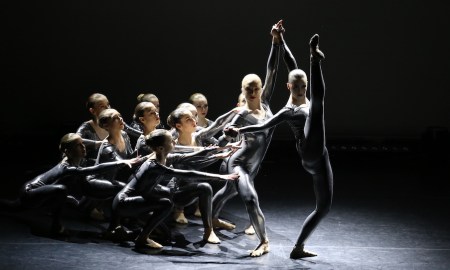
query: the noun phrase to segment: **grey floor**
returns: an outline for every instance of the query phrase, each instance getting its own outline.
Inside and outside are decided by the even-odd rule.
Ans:
[[[317,253],[317,257],[300,260],[289,259],[289,255],[304,220],[314,207],[314,196],[310,177],[301,169],[295,156],[290,159],[278,159],[273,155],[267,158],[255,183],[260,197],[261,207],[265,215],[271,251],[260,258],[248,258],[248,251],[258,244],[256,236],[244,235],[243,230],[249,222],[242,202],[236,197],[231,200],[221,216],[236,223],[237,227],[234,231],[216,231],[222,241],[220,245],[200,244],[202,228],[200,219],[188,215],[189,224],[185,226],[169,224],[172,232],[172,243],[166,244],[163,250],[146,254],[134,250],[132,242],[116,244],[99,237],[108,224],[84,220],[67,212],[65,216],[65,224],[72,234],[66,239],[53,239],[45,233],[50,218],[35,211],[0,215],[0,269],[450,269],[450,193],[446,188],[446,181],[450,180],[447,165],[435,167],[423,161],[422,157],[413,155],[351,155],[333,154],[332,159],[335,183],[335,191],[332,209],[307,242],[306,248]]]

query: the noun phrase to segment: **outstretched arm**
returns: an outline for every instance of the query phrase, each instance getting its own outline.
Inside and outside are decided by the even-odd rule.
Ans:
[[[222,130],[225,125],[231,121],[236,114],[235,109],[234,109],[220,116],[212,123],[207,127],[198,131],[195,133],[195,137],[196,143],[198,143],[210,138],[214,136],[220,131]]]
[[[248,133],[255,132],[263,130],[268,129],[281,123],[286,120],[288,120],[290,115],[291,115],[291,110],[287,108],[282,108],[279,112],[269,119],[261,124],[251,125],[239,128],[235,128],[231,127],[225,131],[226,134],[234,137],[235,135],[236,137],[238,133]]]
[[[139,138],[143,133],[140,131],[136,129],[135,129],[127,124],[127,123],[124,122],[124,130],[128,135],[133,137],[135,138]]]
[[[211,180],[209,179],[216,180],[236,180],[240,177],[237,173],[221,175],[222,174],[216,174],[204,172],[193,170],[184,170],[171,168],[163,165],[160,165],[164,167],[165,171],[165,175],[182,178],[185,180]]]
[[[106,171],[119,167],[128,166],[130,167],[136,164],[142,163],[145,159],[146,158],[137,157],[132,159],[101,163],[93,166],[85,167],[78,167],[70,166],[66,168],[66,173],[76,175],[88,175],[106,172]]]

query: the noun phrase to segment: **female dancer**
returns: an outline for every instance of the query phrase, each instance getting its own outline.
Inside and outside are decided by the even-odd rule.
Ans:
[[[145,141],[154,153],[151,158],[144,162],[133,176],[131,180],[126,186],[115,198],[113,202],[113,215],[109,230],[115,231],[120,229],[120,219],[124,217],[137,216],[144,213],[153,212],[143,229],[136,239],[135,242],[137,248],[162,248],[162,245],[148,238],[150,234],[171,212],[173,204],[169,194],[175,192],[173,200],[178,192],[174,190],[168,193],[166,197],[162,197],[162,192],[155,193],[154,190],[163,179],[169,177],[181,177],[184,179],[205,179],[228,180],[235,180],[240,177],[236,174],[220,175],[196,171],[175,169],[168,167],[169,163],[193,154],[170,154],[174,148],[174,142],[169,131],[162,129],[157,129],[149,134]],[[220,243],[220,241],[214,233],[211,223],[205,224],[205,229],[203,240],[209,243]],[[195,190],[184,190],[185,196],[179,196],[179,199],[183,198],[189,200],[190,196],[186,196],[190,191],[190,195],[199,195],[200,188]],[[205,197],[201,197],[202,205],[206,205]]]
[[[103,140],[98,153],[96,164],[124,159],[128,159],[136,155],[132,147],[129,136],[123,130],[125,126],[122,116],[116,109],[104,109],[99,115],[99,126],[108,131],[108,136]],[[118,170],[113,170],[97,176],[100,178],[115,180],[118,174]]]
[[[189,102],[193,104],[195,106],[198,113],[198,118],[197,116],[198,122],[198,126],[204,127],[204,128],[209,126],[213,121],[207,118],[206,118],[208,111],[208,102],[206,96],[201,93],[193,93],[189,98]]]
[[[138,104],[142,102],[150,102],[154,105],[156,109],[156,114],[157,112],[159,116],[160,109],[160,105],[159,100],[157,96],[151,93],[142,93],[137,96],[137,98]],[[136,115],[133,115],[133,120],[131,124],[130,123],[130,127],[136,130],[143,132],[142,126],[140,123],[139,119],[136,118]],[[156,128],[165,128],[163,124],[160,122]]]
[[[78,134],[83,138],[83,141],[86,146],[87,153],[86,156],[87,165],[94,165],[98,154],[98,148],[102,140],[108,136],[108,132],[100,127],[98,124],[98,117],[101,112],[106,109],[111,107],[108,98],[104,94],[98,93],[92,93],[88,98],[86,103],[86,107],[89,112],[91,116],[91,119],[82,123],[78,128],[76,132]]]
[[[206,141],[213,137],[217,133],[222,130],[226,123],[230,121],[235,114],[234,109],[219,117],[206,128],[197,129],[197,121],[190,110],[183,106],[181,106],[172,112],[169,116],[167,121],[169,125],[176,130],[178,137],[175,141],[177,145],[192,147],[196,147],[204,145]],[[211,157],[195,164],[186,164],[180,163],[176,165],[176,168],[185,169],[191,169],[200,170],[218,161],[220,159]],[[179,223],[184,224],[189,223],[185,216],[183,207],[176,205],[174,212],[174,220]],[[177,179],[177,184],[182,187],[193,185],[197,185],[196,183],[186,182],[181,179]],[[198,206],[195,214],[197,217],[201,217],[201,210]],[[211,186],[207,183],[203,183],[204,185],[208,185],[212,192]],[[186,103],[191,105],[193,107],[191,103]],[[222,158],[228,157],[227,155]]]
[[[142,162],[138,158],[127,160],[116,161],[88,167],[80,167],[81,162],[86,155],[86,149],[80,136],[74,133],[68,133],[62,137],[59,148],[63,155],[62,161],[52,168],[24,184],[22,188],[20,197],[9,205],[13,206],[17,209],[32,209],[44,206],[50,207],[53,217],[51,232],[56,234],[60,234],[64,232],[64,228],[61,223],[60,215],[66,201],[77,206],[78,202],[75,198],[69,195],[67,190],[66,183],[77,183],[81,188],[83,195],[102,200],[114,197],[124,186],[109,181],[93,179],[88,179],[88,175],[103,172],[128,165],[129,166]]]
[[[253,126],[248,126],[236,129],[232,128],[226,132],[228,134],[237,132],[243,134],[257,132],[271,128],[280,123],[285,121],[290,125],[295,137],[296,143],[296,148],[306,171],[310,173],[313,179],[314,187],[316,198],[316,209],[308,216],[303,225],[299,236],[295,246],[290,255],[292,259],[315,256],[317,255],[304,249],[304,243],[312,233],[320,222],[329,211],[332,203],[333,189],[333,175],[325,142],[324,109],[325,86],[321,68],[321,60],[324,59],[324,55],[319,49],[319,37],[316,33],[310,40],[310,47],[311,55],[310,59],[311,95],[310,94],[311,102],[306,98],[307,84],[307,78],[306,73],[302,70],[297,68],[297,63],[283,39],[285,53],[284,58],[290,72],[288,79],[287,87],[290,91],[290,96],[286,106],[270,119],[264,123]],[[280,38],[284,39],[282,33]]]
[[[137,155],[145,156],[151,153],[152,151],[145,142],[145,136],[149,135],[153,131],[155,130],[160,123],[160,119],[159,114],[155,105],[151,102],[141,102],[135,107],[134,116],[134,122],[140,127],[138,128],[144,132],[138,139],[136,143],[135,150],[137,153]]]
[[[229,158],[227,165],[227,172],[239,172],[240,180],[234,185],[228,183],[220,190],[215,195],[213,201],[213,211],[214,219],[217,219],[226,201],[238,193],[244,201],[251,222],[260,241],[259,245],[249,254],[252,256],[261,256],[269,251],[269,243],[266,233],[264,216],[259,206],[258,196],[254,187],[253,181],[257,174],[261,163],[271,140],[274,128],[252,134],[245,134],[242,144],[242,148]],[[247,102],[235,118],[231,121],[230,125],[239,127],[259,123],[264,121],[272,116],[269,104],[274,88],[279,60],[280,40],[281,42],[279,33],[281,25],[281,20],[271,28],[272,42],[272,46],[268,61],[265,82],[263,87],[260,78],[255,74],[249,74],[244,77],[242,81],[242,91]],[[235,227],[232,223],[220,228],[231,229]]]

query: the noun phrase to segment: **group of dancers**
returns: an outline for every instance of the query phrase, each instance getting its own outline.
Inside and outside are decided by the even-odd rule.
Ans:
[[[86,106],[93,118],[83,123],[76,132],[64,135],[59,143],[63,158],[56,166],[25,183],[18,198],[8,204],[16,209],[32,208],[45,206],[50,208],[52,215],[51,232],[62,235],[65,231],[60,215],[67,204],[88,209],[92,217],[103,218],[102,207],[110,207],[111,214],[105,236],[115,239],[125,239],[131,234],[126,225],[133,220],[141,220],[138,232],[134,239],[136,248],[159,249],[164,247],[150,236],[172,215],[176,222],[186,223],[183,208],[196,202],[198,206],[196,215],[201,217],[204,227],[203,242],[219,245],[220,240],[215,233],[215,229],[234,230],[235,226],[232,222],[220,219],[221,210],[230,198],[239,195],[244,202],[251,224],[245,231],[249,234],[255,233],[261,242],[249,254],[254,258],[269,252],[269,239],[266,232],[265,218],[259,204],[259,198],[254,186],[254,181],[271,141],[276,124],[286,121],[294,132],[295,145],[305,170],[312,176],[316,198],[316,208],[305,220],[289,258],[296,259],[317,255],[305,249],[305,242],[331,208],[333,193],[333,176],[326,145],[324,121],[324,107],[325,87],[321,67],[324,55],[319,48],[319,37],[316,33],[310,40],[310,82],[304,71],[300,69],[284,38],[285,30],[281,19],[271,29],[272,42],[264,84],[257,74],[247,74],[242,80],[238,106],[212,121],[205,118],[208,106],[205,96],[198,93],[191,96],[190,103],[180,105],[166,118],[171,130],[166,129],[159,116],[159,99],[154,95],[149,95],[136,106],[132,125],[127,125],[119,112],[111,107],[105,94],[96,93],[90,96]],[[270,108],[270,101],[274,91],[280,57],[284,60],[289,71],[287,85],[290,95],[286,105],[274,115]],[[222,162],[218,173],[207,172],[206,168],[219,160]],[[210,180],[224,181],[224,185],[214,194]],[[309,83],[310,100],[306,95]]]

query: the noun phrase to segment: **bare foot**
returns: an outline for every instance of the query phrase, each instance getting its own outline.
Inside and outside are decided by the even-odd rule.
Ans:
[[[175,210],[173,214],[173,219],[174,217],[175,222],[182,224],[187,224],[188,222],[187,218],[185,217],[184,212],[183,210]]]
[[[269,243],[266,239],[266,241],[261,242],[255,249],[250,252],[250,256],[253,257],[258,257],[263,255],[264,254],[268,253],[270,251],[269,247]]]
[[[194,213],[195,218],[196,217],[201,217],[201,213],[199,208],[198,205]]]
[[[292,259],[298,259],[308,257],[314,257],[318,255],[316,254],[308,251],[304,249],[304,245],[298,247],[296,245],[292,251],[291,250],[290,257]]]
[[[235,229],[236,226],[235,225],[225,221],[218,219],[213,219],[212,222],[214,228],[224,229],[227,230],[231,230]]]
[[[135,243],[135,247],[138,248],[146,248],[159,249],[163,248],[163,246],[155,241],[152,240],[148,238],[147,238],[143,240],[136,240]]]
[[[250,225],[244,230],[245,234],[250,235],[254,235],[255,233],[254,227],[251,225]]]
[[[104,221],[105,219],[104,213],[103,210],[95,208],[93,208],[89,214],[90,218],[94,219],[92,220],[100,221]]]
[[[204,232],[203,240],[209,243],[214,244],[219,244],[221,242],[220,240],[215,233],[212,228],[210,229],[205,229],[205,234]]]
[[[322,51],[319,50],[319,36],[318,34],[314,34],[312,38],[310,40],[310,45],[311,59],[318,61],[319,61],[325,58],[325,57]]]

